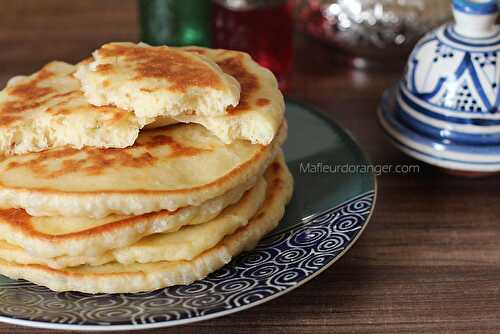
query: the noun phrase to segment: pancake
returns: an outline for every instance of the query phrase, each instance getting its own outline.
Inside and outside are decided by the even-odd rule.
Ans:
[[[266,182],[263,180],[257,183],[255,187],[247,192],[240,201],[227,208],[218,216],[214,219],[202,224],[186,226],[176,232],[151,235],[140,240],[136,243],[130,246],[123,248],[114,250],[113,255],[117,262],[126,264],[155,262],[164,261],[171,261],[190,260],[219,243],[225,236],[234,233],[237,229],[247,225],[250,219],[255,215],[257,211],[262,205],[265,198],[266,190]]]
[[[238,139],[245,139],[257,144],[269,144],[275,136],[283,119],[285,109],[283,96],[278,88],[277,80],[272,73],[258,64],[246,53],[235,51],[194,47],[181,48],[189,52],[198,54],[209,59],[214,62],[227,74],[232,75],[240,84],[241,90],[239,106],[228,108],[225,115],[208,117],[195,112],[190,114],[183,114],[172,117],[177,121],[187,123],[198,123],[207,128],[225,143],[230,143]],[[152,127],[161,126],[172,123],[172,119],[160,119],[147,126]]]
[[[0,259],[0,273],[13,279],[26,279],[39,285],[45,286],[55,291],[79,291],[87,293],[129,293],[154,290],[173,285],[188,284],[205,277],[230,262],[232,258],[243,251],[252,249],[262,237],[277,226],[284,213],[284,207],[291,197],[293,185],[293,180],[283,160],[273,163],[266,175],[266,179],[269,190],[263,205],[247,225],[238,229],[235,233],[227,236],[215,246],[189,261],[166,261],[143,264],[125,264],[111,263],[99,266],[82,266],[64,269],[53,269],[43,265],[24,265]]]
[[[124,109],[133,111],[140,121],[145,121],[160,116],[171,116],[194,111],[202,115],[210,116],[224,114],[227,107],[237,105],[239,100],[240,88],[236,80],[222,71],[216,64],[205,58],[178,49],[165,46],[154,47],[143,43],[139,44],[129,43],[107,43],[93,53],[93,60],[79,65],[75,75],[81,81],[83,90],[90,103],[99,106],[111,104]]]
[[[241,140],[225,145],[202,126],[194,124],[176,125],[155,130],[142,131],[134,145],[123,149],[100,149],[88,146],[80,150],[67,147],[51,149],[42,152],[8,157],[0,161],[0,208],[23,208],[31,216],[78,216],[101,218],[112,214],[123,215],[136,215],[163,210],[173,211],[185,206],[197,206],[208,200],[221,195],[239,185],[256,180],[273,160],[287,133],[287,126],[284,122],[279,134],[268,146],[257,145]]]
[[[10,209],[0,210],[0,238],[14,246],[21,248],[28,255],[12,254],[12,246],[8,250],[3,247],[4,253],[10,251],[12,256],[23,258],[35,257],[52,258],[71,257],[71,259],[52,260],[48,263],[67,263],[71,264],[96,263],[102,263],[102,260],[91,259],[112,249],[129,246],[144,237],[155,233],[170,232],[176,231],[186,224],[195,225],[212,220],[226,207],[239,201],[247,189],[253,186],[253,182],[240,185],[222,195],[207,201],[198,206],[187,206],[171,212],[165,210],[137,216],[119,216],[113,215],[99,219],[80,217],[33,217],[29,215],[22,209]],[[87,263],[84,257],[90,258]]]
[[[172,228],[168,233],[159,233],[147,236],[132,245],[122,248],[111,250],[103,254],[71,256],[44,257],[39,253],[29,253],[21,247],[10,244],[5,241],[0,241],[0,258],[22,264],[41,264],[57,269],[77,266],[85,264],[94,265],[100,265],[111,262],[130,263],[138,262],[145,263],[163,261],[171,261],[190,260],[220,242],[225,235],[232,234],[237,229],[246,225],[262,204],[266,194],[266,182],[262,177],[255,187],[247,191],[241,200],[227,208],[219,215],[210,220],[205,218],[205,222],[199,220],[189,222],[189,226],[185,226],[177,230]],[[94,248],[91,243],[87,242],[90,248]]]
[[[77,67],[63,62],[51,62],[35,73],[29,76],[20,76],[12,78],[0,93],[0,155],[20,154],[28,152],[36,152],[53,147],[68,145],[78,148],[86,146],[122,148],[132,145],[137,138],[140,127],[135,117],[128,111],[108,106],[96,107],[88,103],[80,89],[80,82],[72,76]]]

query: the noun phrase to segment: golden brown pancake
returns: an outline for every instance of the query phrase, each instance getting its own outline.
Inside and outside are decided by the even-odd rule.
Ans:
[[[0,210],[0,240],[4,240],[23,249],[32,256],[46,258],[73,257],[66,263],[87,263],[81,257],[93,258],[112,249],[126,247],[151,234],[175,231],[185,225],[194,225],[206,222],[214,218],[226,207],[238,201],[245,192],[253,183],[242,184],[218,197],[209,200],[198,206],[188,206],[172,211],[163,210],[136,216],[124,216],[112,215],[98,219],[83,217],[62,217],[58,216],[42,217],[32,217],[22,209],[6,209]],[[51,262],[58,263],[54,258]]]
[[[160,116],[172,116],[195,111],[200,114],[210,116],[224,114],[227,107],[238,105],[240,89],[237,81],[225,73],[213,62],[205,58],[178,49],[165,46],[154,47],[145,44],[123,43],[107,43],[93,53],[94,60],[80,65],[76,73],[82,84],[82,88],[91,104],[100,106],[110,104],[133,112],[143,125]]]
[[[43,264],[55,269],[78,266],[84,264],[99,265],[111,262],[130,263],[145,263],[163,261],[189,260],[215,245],[226,235],[233,233],[238,227],[245,226],[261,205],[265,197],[266,189],[266,181],[261,177],[257,184],[242,195],[232,199],[232,203],[225,202],[180,209],[170,214],[166,211],[112,221],[93,227],[88,227],[88,221],[79,221],[73,217],[27,218],[25,223],[18,227],[12,225],[6,228],[4,219],[0,219],[0,227],[2,231],[0,242],[0,258],[22,264]]]
[[[204,126],[226,143],[239,139],[244,139],[259,144],[267,144],[271,142],[278,130],[284,116],[284,100],[274,76],[270,71],[257,64],[248,54],[236,51],[195,47],[181,48],[188,52],[197,54],[213,61],[227,74],[233,77],[239,82],[241,89],[240,99],[238,105],[227,109],[225,115],[207,117],[196,112],[174,116],[169,119],[160,119],[147,126],[151,128],[165,125],[167,120],[171,123],[172,119],[186,123],[197,123]]]
[[[102,149],[87,147],[80,150],[68,147],[52,149],[41,152],[8,157],[0,161],[0,208],[23,208],[32,216],[81,216],[99,218],[112,214],[125,215],[137,215],[162,210],[173,211],[184,206],[199,205],[208,200],[221,195],[241,184],[255,180],[268,166],[286,137],[287,127],[284,122],[279,133],[269,146],[255,145],[241,139],[226,146],[216,137],[203,127],[195,124],[179,125],[142,132],[134,145],[123,149]]]
[[[93,266],[88,265],[63,269],[52,269],[45,265],[21,264],[0,259],[0,273],[13,279],[25,279],[56,291],[79,291],[89,293],[129,293],[154,290],[173,285],[188,284],[205,277],[230,262],[233,257],[246,250],[252,249],[262,237],[277,226],[284,213],[284,207],[291,197],[293,186],[293,180],[281,157],[266,173],[266,180],[268,187],[264,204],[246,226],[240,228],[232,234],[227,236],[216,245],[189,261],[167,261],[139,264],[123,264],[115,263]]]
[[[0,92],[0,154],[20,154],[28,152],[36,152],[48,148],[69,145],[76,148],[87,146],[120,148],[132,145],[137,137],[140,126],[133,114],[125,110],[109,106],[96,107],[88,103],[80,89],[79,81],[73,75],[77,67],[61,62],[51,62],[32,75],[12,78],[5,89]]]

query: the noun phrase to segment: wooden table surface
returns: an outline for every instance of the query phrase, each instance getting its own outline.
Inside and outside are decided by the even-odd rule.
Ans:
[[[499,333],[500,326],[500,176],[481,179],[466,179],[449,176],[420,163],[420,172],[404,175],[388,174],[378,177],[378,200],[374,216],[358,243],[337,263],[311,282],[280,298],[241,313],[200,323],[164,330],[175,333],[409,333]],[[0,82],[2,86],[11,75],[30,73],[52,59],[76,62],[103,43],[109,41],[138,40],[136,1],[100,0],[79,1],[25,0],[21,1],[2,1],[0,15]],[[334,50],[310,42],[300,42],[296,54],[296,62],[289,95],[314,105],[350,131],[376,164],[417,164],[388,145],[376,121],[376,108],[383,90],[397,80],[401,69],[389,67],[367,71],[354,70],[333,58]],[[40,333],[45,331],[0,324],[0,333]]]

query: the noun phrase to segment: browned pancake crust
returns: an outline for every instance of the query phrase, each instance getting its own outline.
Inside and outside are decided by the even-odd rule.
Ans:
[[[54,95],[55,90],[48,87],[40,87],[39,85],[40,81],[44,80],[54,75],[54,73],[48,70],[47,67],[43,67],[34,78],[23,84],[5,88],[7,93],[14,98],[0,107],[0,127],[8,127],[13,123],[21,119],[21,112],[40,106],[49,96]]]
[[[162,217],[166,217],[174,215],[183,210],[182,208],[175,211],[170,211],[164,210],[157,212],[145,214],[139,216],[125,217],[122,219],[111,222],[105,224],[80,231],[56,235],[45,234],[35,229],[32,222],[33,217],[28,214],[24,209],[8,209],[0,210],[0,220],[7,224],[14,230],[22,231],[23,234],[42,239],[55,243],[66,241],[72,239],[77,239],[92,235],[96,235],[101,234],[132,225],[149,220],[153,220]]]
[[[260,83],[258,77],[248,69],[244,61],[245,53],[236,51],[219,49],[220,50],[211,50],[218,53],[215,60],[216,64],[227,74],[232,76],[239,82],[241,87],[240,100],[238,105],[234,107],[229,107],[226,112],[230,115],[237,115],[246,112],[251,111],[254,106],[263,107],[268,105],[271,101],[264,98],[258,98],[257,93],[260,87]],[[199,54],[210,58],[206,49],[191,47],[182,49],[190,52]]]
[[[122,166],[140,168],[153,165],[159,161],[182,156],[193,156],[209,150],[186,146],[175,141],[172,137],[162,134],[158,131],[149,131],[150,136],[140,136],[133,146],[125,149],[85,147],[81,149],[67,147],[39,152],[25,155],[26,159],[22,162],[16,161],[8,163],[6,170],[10,170],[18,168],[27,168],[39,178],[50,179],[73,173],[84,173],[87,175],[99,175],[109,169],[113,169]],[[161,146],[168,147],[170,152],[159,157],[153,154],[151,150]],[[58,168],[49,169],[46,164],[53,159],[64,159]]]
[[[7,224],[13,229],[21,231],[23,234],[42,239],[55,243],[62,242],[72,239],[77,239],[92,235],[101,234],[132,225],[136,224],[140,221],[150,220],[154,220],[160,217],[166,217],[178,214],[185,208],[181,208],[174,211],[169,211],[165,210],[157,212],[136,216],[128,217],[101,225],[93,227],[80,231],[56,235],[46,234],[35,229],[32,223],[33,217],[28,214],[24,209],[8,209],[0,210],[0,220]],[[268,181],[268,188],[270,191],[266,196],[267,200],[272,200],[275,194],[276,190],[284,186],[283,181],[281,176],[284,171],[279,161],[274,161],[268,168],[267,174],[271,173],[274,177]],[[260,212],[253,219],[257,219],[264,214]]]
[[[286,172],[277,160],[270,165],[270,169],[266,172],[268,173],[272,168],[274,176],[271,180],[267,180],[269,192],[266,195],[266,200],[263,205],[258,214],[253,217],[249,224],[240,228],[232,234],[235,235],[244,233],[253,227],[252,221],[262,218],[266,213],[266,208],[272,203],[282,187],[285,187],[282,176]],[[83,274],[62,269],[54,269],[46,266],[35,264],[16,264],[17,267],[35,268],[41,271],[49,272],[68,277],[92,276],[96,277],[104,275],[109,276],[120,276],[126,274],[136,276],[145,276],[146,274],[140,271],[135,271],[116,273],[107,273],[103,274],[99,273],[87,273]],[[197,256],[193,261],[197,258],[213,252],[222,245],[219,244]],[[175,261],[178,262],[190,262],[188,261]],[[231,238],[231,235],[226,237],[227,238]]]
[[[147,78],[162,79],[170,83],[169,90],[184,92],[193,87],[207,87],[223,91],[224,85],[222,81],[208,64],[195,60],[178,50],[166,46],[154,47],[145,47],[131,46],[111,43],[103,46],[97,51],[103,60],[121,57],[126,61],[135,64],[134,70],[135,72],[134,80],[139,80]],[[110,63],[98,65],[96,71],[103,73],[111,73],[116,71],[116,66]]]
[[[97,175],[106,169],[127,164],[128,166],[140,168],[153,163],[155,158],[148,150],[157,145],[152,139],[139,138],[133,146],[123,149],[102,149],[89,147],[79,150],[67,147],[35,153],[27,154],[28,159],[24,163],[13,162],[9,164],[7,168],[29,168],[40,177],[51,178],[72,173],[85,171],[91,175]],[[100,190],[96,192],[89,191],[75,192],[74,195],[80,195],[101,193],[112,194],[128,194],[165,195],[180,194],[217,188],[221,185],[239,176],[261,159],[262,155],[273,149],[270,145],[258,145],[259,149],[253,157],[235,168],[228,173],[216,180],[203,185],[184,189],[162,190],[146,190],[142,189],[128,190]],[[172,158],[172,156],[193,155],[203,153],[199,148],[187,147],[170,138],[161,138],[168,143],[172,155],[166,154],[164,158]],[[44,167],[46,161],[55,158],[70,157],[85,151],[86,159],[66,159],[58,169],[49,170]],[[67,192],[52,189],[36,188],[25,189],[21,187],[6,186],[0,183],[0,188],[14,189],[18,191],[37,192],[51,194],[72,194]],[[155,133],[161,133],[161,130],[148,130],[149,136],[142,137],[155,138]],[[288,126],[284,120],[279,132],[286,133]]]
[[[49,63],[28,80],[20,84],[16,84],[5,88],[5,93],[10,97],[7,102],[0,104],[0,127],[9,127],[22,121],[24,113],[31,111],[36,108],[43,106],[52,100],[56,99],[60,102],[45,110],[46,113],[54,115],[68,115],[80,109],[86,112],[93,112],[113,115],[112,119],[107,123],[112,123],[119,120],[128,115],[127,111],[111,106],[106,106],[98,107],[88,104],[73,105],[69,108],[68,104],[72,99],[81,98],[84,94],[79,90],[71,90],[63,93],[47,85],[46,81],[60,74],[54,73],[51,69],[53,65]],[[62,90],[68,90],[64,86]],[[71,73],[66,75],[73,75]]]

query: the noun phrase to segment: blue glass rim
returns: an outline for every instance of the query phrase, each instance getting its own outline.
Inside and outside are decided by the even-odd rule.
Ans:
[[[482,15],[493,14],[497,12],[498,8],[497,2],[496,0],[492,0],[481,2],[476,1],[472,0],[453,0],[453,8],[461,12],[471,14]]]

